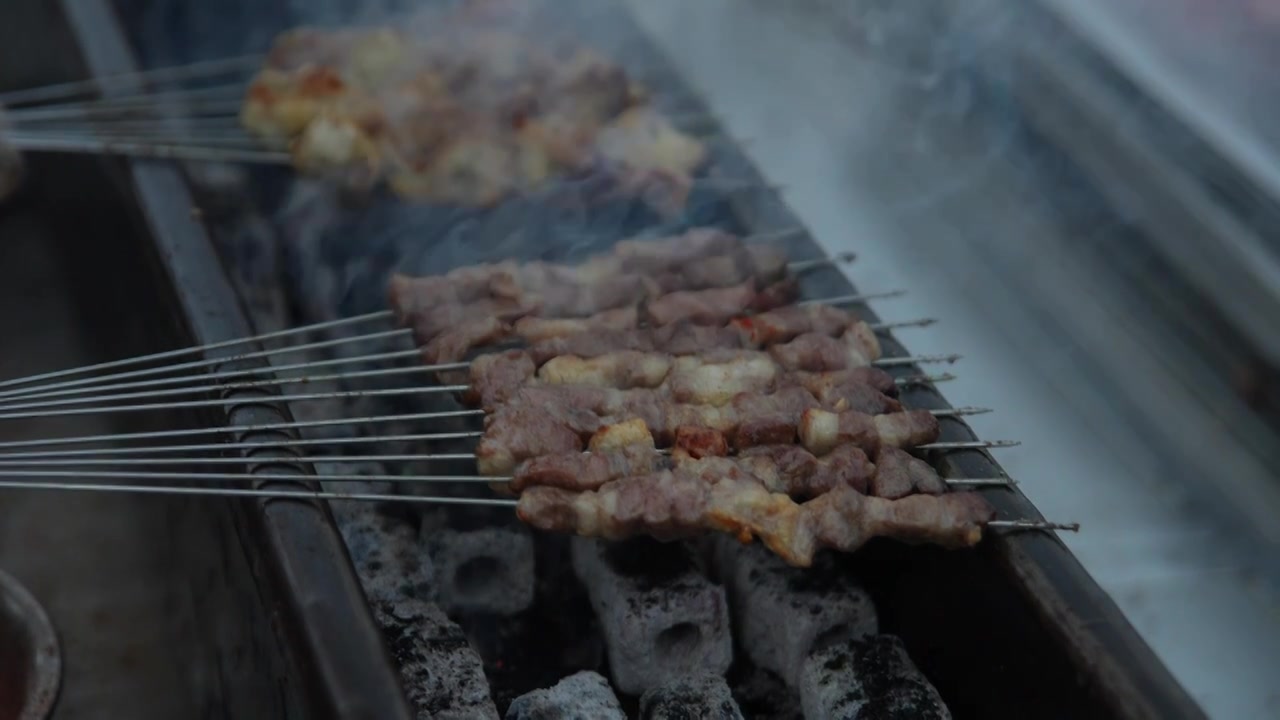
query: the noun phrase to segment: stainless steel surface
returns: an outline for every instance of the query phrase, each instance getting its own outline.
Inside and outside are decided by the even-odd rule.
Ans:
[[[238,567],[215,550],[220,526],[216,508],[199,509],[182,500],[96,495],[60,495],[15,491],[0,495],[0,566],[20,580],[44,606],[61,636],[65,674],[54,720],[109,717],[166,718],[197,716],[205,692],[225,692],[229,707],[235,694],[222,684],[241,682],[238,672],[227,667],[223,680],[215,680],[203,633],[224,626],[220,611],[209,611],[195,588],[213,564]],[[150,350],[168,331],[153,315],[129,304],[141,300],[138,290],[128,291],[129,273],[109,260],[122,235],[73,233],[65,218],[102,222],[112,216],[79,199],[75,184],[65,183],[61,193],[45,194],[50,167],[37,162],[27,202],[0,208],[0,333],[22,343],[7,343],[0,355],[0,378]],[[0,424],[0,438],[10,441],[78,434],[106,434],[148,426],[146,422],[114,422],[94,416]],[[160,415],[149,422],[173,427],[184,420]],[[94,174],[84,168],[59,168],[83,179]],[[45,211],[55,207],[67,213],[61,223]],[[129,257],[125,245],[118,245],[119,258]],[[268,674],[253,684],[273,682]],[[236,583],[224,575],[223,588]],[[238,620],[251,623],[248,613]]]
[[[1017,435],[1025,444],[1000,456],[1004,467],[1045,514],[1081,520],[1081,534],[1062,537],[1170,668],[1213,718],[1274,717],[1280,709],[1272,671],[1280,664],[1279,602],[1260,579],[1278,555],[1258,543],[1223,498],[1233,485],[1248,493],[1273,494],[1276,465],[1256,459],[1267,441],[1240,432],[1256,420],[1243,412],[1230,384],[1189,386],[1177,360],[1188,354],[1106,264],[1108,253],[1126,248],[1125,217],[1106,215],[1075,187],[1038,178],[1017,122],[985,123],[979,110],[992,101],[910,69],[891,53],[894,38],[929,35],[911,24],[872,28],[885,42],[878,46],[845,31],[861,7],[898,8],[912,3],[819,1],[796,3],[649,0],[631,5],[736,136],[754,138],[748,150],[772,180],[786,185],[788,199],[828,251],[858,251],[860,261],[847,272],[858,282],[910,286],[912,295],[896,302],[896,312],[941,314],[942,321],[914,346],[920,351],[951,349],[965,355],[946,391],[953,402],[993,405],[999,412],[972,420],[983,436]],[[979,41],[1022,40],[1028,50],[1051,39],[1018,36],[1025,28],[1000,22],[1017,14],[1017,2],[964,3],[1003,10],[979,28]],[[1010,61],[999,68],[1017,77],[1022,67]],[[1205,409],[1206,400],[1226,410],[1221,414]],[[1268,514],[1245,508],[1261,522]]]
[[[56,703],[62,672],[61,652],[56,632],[44,610],[25,588],[12,576],[0,570],[0,713],[15,720],[46,720]]]

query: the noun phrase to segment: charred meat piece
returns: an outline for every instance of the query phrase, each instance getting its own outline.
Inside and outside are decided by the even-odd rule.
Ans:
[[[707,428],[683,426],[675,429],[674,435],[673,446],[686,456],[696,459],[728,456],[730,448],[728,441],[724,434],[716,430]]]

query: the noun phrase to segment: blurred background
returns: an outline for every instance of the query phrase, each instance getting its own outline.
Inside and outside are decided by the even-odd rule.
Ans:
[[[939,316],[940,325],[904,339],[915,352],[963,352],[945,391],[953,403],[989,405],[999,411],[972,420],[982,436],[1023,440],[999,460],[1048,518],[1081,521],[1083,532],[1063,538],[1210,715],[1223,718],[1274,717],[1280,710],[1273,669],[1280,666],[1280,446],[1276,433],[1276,362],[1280,355],[1279,92],[1274,71],[1280,16],[1272,3],[1249,0],[1042,0],[1031,3],[894,1],[634,0],[632,9],[712,105],[829,251],[857,251],[850,275],[866,291],[908,287],[911,295],[876,306],[888,317]]]

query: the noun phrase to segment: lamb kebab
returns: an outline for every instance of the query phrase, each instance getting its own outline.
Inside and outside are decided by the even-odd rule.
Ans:
[[[492,297],[510,299],[521,305],[566,305],[576,310],[575,317],[635,302],[640,297],[639,291],[653,290],[659,294],[681,290],[694,290],[734,286],[753,280],[762,287],[788,278],[787,254],[775,245],[746,243],[742,238],[714,229],[704,228],[663,239],[618,241],[608,253],[595,255],[576,265],[511,261],[465,266],[437,276],[417,277],[398,275],[392,278],[391,303],[404,322],[417,311],[441,304],[466,304]],[[621,300],[609,297],[620,287],[638,291]],[[568,294],[575,302],[565,302]]]
[[[789,564],[800,567],[811,566],[816,551],[825,547],[851,553],[873,537],[886,537],[914,544],[932,544],[950,548],[971,547],[980,541],[984,525],[995,517],[994,509],[976,493],[960,492],[937,495],[913,495],[895,500],[866,496],[849,486],[839,486],[801,505],[784,493],[770,492],[763,482],[740,469],[699,471],[684,467],[610,481],[596,490],[577,492],[551,487],[530,487],[521,494],[517,506],[518,516],[536,529],[617,540],[644,534],[666,541],[710,531],[728,532],[746,543],[756,537]]]
[[[710,349],[759,349],[793,340],[802,335],[813,334],[838,337],[856,328],[873,343],[875,338],[869,327],[855,315],[839,308],[819,303],[805,303],[782,306],[752,315],[737,312],[723,325],[670,322],[641,327],[638,313],[604,313],[587,318],[567,319],[550,319],[533,316],[522,318],[513,325],[514,334],[530,344],[530,351],[539,365],[552,357],[571,355],[588,358],[620,350],[693,354]]]
[[[586,359],[569,356],[556,357],[536,369],[530,353],[514,350],[477,357],[470,365],[470,382],[466,400],[487,410],[500,406],[525,387],[569,385],[627,390],[640,388],[658,390],[676,402],[724,405],[741,392],[771,392],[791,386],[802,387],[826,403],[844,399],[850,408],[870,413],[897,411],[901,406],[889,395],[896,392],[895,380],[886,373],[865,363],[861,349],[849,348],[843,366],[830,357],[825,364],[807,362],[810,358],[750,351],[713,351],[697,357],[626,351]],[[776,361],[777,356],[805,367],[822,368],[824,372],[797,371]]]
[[[851,444],[838,447],[821,458],[796,445],[764,445],[745,449],[735,457],[729,457],[729,444],[723,434],[700,428],[679,428],[675,435],[673,452],[666,456],[658,452],[653,438],[642,421],[634,420],[601,429],[589,442],[589,452],[535,457],[520,464],[504,489],[517,493],[531,487],[555,487],[573,491],[594,490],[617,479],[679,468],[739,468],[760,479],[771,492],[781,492],[798,499],[810,499],[841,485],[869,494],[894,500],[915,493],[940,494],[947,491],[949,485],[926,463],[897,448],[881,447],[873,462],[860,448]]]
[[[518,338],[513,322],[531,316],[563,317],[572,315],[577,307],[588,307],[580,303],[596,303],[600,296],[575,295],[571,289],[557,298],[551,292],[540,298],[488,298],[466,305],[438,305],[412,315],[412,329],[427,362],[437,363],[461,360],[472,348]],[[745,312],[764,311],[793,303],[798,296],[798,287],[794,279],[785,279],[759,290],[753,280],[730,287],[675,291],[633,306],[606,310],[608,315],[624,323],[646,322],[652,324],[686,322],[717,325]],[[616,284],[609,291],[612,298],[644,298],[645,293],[623,284]]]
[[[476,450],[477,467],[483,475],[510,475],[518,463],[537,456],[581,451],[589,438],[604,426],[636,418],[642,419],[661,445],[670,446],[679,428],[707,428],[722,432],[736,449],[765,445],[794,443],[798,436],[810,450],[821,449],[820,455],[840,444],[852,443],[872,455],[882,446],[909,447],[935,442],[941,429],[932,411],[922,410],[873,415],[852,411],[832,412],[820,410],[818,401],[801,387],[791,387],[769,395],[741,393],[725,406],[673,403],[654,393],[568,386],[554,389],[532,388],[521,391],[520,397],[485,417],[486,428]]]

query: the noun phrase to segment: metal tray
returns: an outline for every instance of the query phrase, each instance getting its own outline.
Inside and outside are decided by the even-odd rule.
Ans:
[[[328,511],[324,504],[290,500],[214,501],[180,504],[187,517],[213,515],[212,536],[199,559],[223,557],[222,577],[203,579],[210,632],[223,632],[228,641],[191,660],[212,662],[217,679],[205,700],[207,717],[327,717],[384,719],[411,717],[395,672]],[[252,333],[201,226],[192,218],[192,203],[179,172],[167,163],[106,161],[89,158],[49,158],[47,166],[55,184],[124,204],[113,212],[128,217],[127,231],[114,224],[102,240],[122,243],[104,254],[117,261],[103,266],[104,273],[127,267],[169,322],[149,328],[164,349],[236,339]],[[61,65],[41,77],[19,79],[24,85],[127,72],[136,69],[124,38],[107,3],[73,1],[58,6],[34,2],[6,5],[7,32],[40,38],[40,50],[27,56],[56,58]],[[246,427],[236,440],[263,436],[247,426],[290,420],[288,410],[250,394],[222,413],[204,415],[195,422]],[[312,469],[289,458],[252,454],[271,473],[296,473],[301,484],[311,485]],[[107,187],[96,191],[59,178],[86,176]],[[238,348],[224,348],[224,358]]]
[[[1114,605],[1058,539],[1049,533],[994,536],[973,552],[946,552],[878,543],[849,558],[874,591],[887,631],[900,635],[958,718],[1090,717],[1101,718],[1195,718],[1203,715],[1150,651]],[[330,708],[342,708],[345,716],[403,717],[403,707],[388,695],[395,681],[340,544],[322,507],[293,503],[246,504],[246,525],[255,528],[262,555],[261,569],[289,611],[293,655]],[[247,333],[248,327],[220,270],[204,230],[189,215],[190,198],[176,170],[162,164],[135,162],[127,164],[163,266],[197,342],[208,342]],[[133,69],[120,27],[104,0],[66,0],[64,7],[94,75]],[[702,108],[682,79],[668,70],[650,43],[626,17],[596,6],[592,21],[607,23],[631,56],[651,70],[650,83],[683,97],[684,107]],[[762,190],[739,194],[731,203],[737,230],[760,233],[802,225],[775,193]],[[1003,473],[985,452],[964,452],[945,455],[942,466],[954,477],[992,477]],[[1003,518],[1039,518],[1039,513],[1021,492],[1000,490],[985,493]],[[835,270],[807,277],[807,291],[818,296],[848,294],[854,288]],[[739,152],[720,153],[720,166],[727,174],[764,180]],[[917,389],[904,393],[908,403],[925,408],[948,407],[936,390]],[[807,236],[791,244],[796,259],[821,257],[821,249]],[[943,440],[973,439],[962,422],[945,421]],[[286,414],[286,409],[258,405],[233,414],[231,422],[244,422],[241,412]],[[895,340],[887,340],[887,352],[906,352]]]

